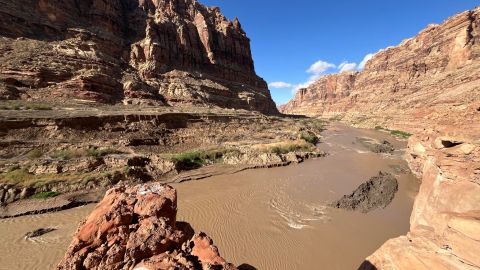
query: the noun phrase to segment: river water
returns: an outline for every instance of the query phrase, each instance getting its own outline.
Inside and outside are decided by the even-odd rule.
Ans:
[[[399,149],[405,147],[405,142],[395,140],[388,134],[376,131],[356,129],[340,125],[332,125],[323,135],[322,149],[329,153],[327,157],[308,161],[302,164],[279,168],[251,170],[229,175],[217,176],[199,181],[176,184],[179,200],[178,220],[187,220],[196,231],[203,231],[212,237],[225,259],[248,269],[340,269],[356,269],[364,259],[383,244],[386,240],[407,233],[409,226],[409,219],[419,182],[413,175],[398,169],[406,167],[402,151],[397,151],[392,155],[370,153],[356,138],[369,138],[381,141],[386,139]],[[0,220],[0,269],[53,269],[63,255],[79,222],[93,209],[91,205],[62,212]],[[369,178],[377,175],[380,170],[393,173],[399,181],[399,191],[388,207],[365,214],[328,208],[327,203],[350,193]],[[58,230],[32,240],[23,239],[23,234],[41,227],[52,227]]]

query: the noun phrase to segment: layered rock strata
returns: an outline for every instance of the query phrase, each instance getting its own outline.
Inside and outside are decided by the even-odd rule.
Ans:
[[[349,72],[324,76],[307,88],[299,90],[294,99],[281,108],[284,113],[341,118],[346,121],[363,127],[388,126],[394,128],[401,125],[406,130],[421,131],[424,126],[445,125],[454,125],[480,113],[480,7],[451,17],[440,25],[430,25],[413,38],[405,40],[398,46],[388,48],[379,52],[368,62],[362,72]]]
[[[13,202],[29,198],[38,193],[53,192],[63,194],[55,198],[48,209],[61,209],[92,201],[91,197],[78,199],[78,195],[71,197],[69,193],[78,191],[90,193],[98,188],[107,189],[119,183],[144,183],[154,180],[169,183],[201,179],[212,175],[227,174],[247,169],[283,166],[326,155],[317,148],[303,139],[301,135],[319,136],[323,124],[312,119],[301,121],[249,112],[236,112],[229,110],[215,110],[195,108],[195,112],[174,113],[166,109],[139,107],[123,111],[121,107],[115,110],[108,106],[106,110],[81,108],[76,110],[66,109],[55,109],[48,111],[12,110],[3,112],[0,121],[0,217],[43,211],[36,207],[38,200],[34,200],[25,210],[17,211],[19,205]],[[288,152],[279,152],[278,148],[288,148]]]
[[[231,21],[221,14],[219,8],[203,6],[195,0],[145,0],[83,1],[21,0],[17,1],[1,0],[0,8],[0,99],[67,100],[76,99],[107,103],[170,105],[182,104],[213,105],[224,107],[249,109],[266,113],[278,113],[265,81],[256,75],[250,48],[250,42],[238,19]]]
[[[425,134],[413,136],[409,142],[407,158],[414,173],[421,177],[422,183],[419,193],[416,199],[410,222],[410,232],[405,236],[390,240],[371,256],[367,260],[360,269],[480,269],[480,213],[480,141],[477,133],[475,137],[470,136],[462,129],[452,128],[440,131],[430,131]],[[480,132],[478,127],[472,132]]]
[[[228,263],[220,255],[212,240],[204,233],[195,234],[189,223],[177,222],[176,218],[177,210],[177,199],[176,190],[167,185],[155,184],[149,186],[141,185],[133,187],[118,187],[107,192],[104,198],[96,207],[87,219],[81,223],[64,258],[57,268],[62,270],[73,269],[128,269],[149,270],[172,269],[228,269],[233,270],[238,268]]]

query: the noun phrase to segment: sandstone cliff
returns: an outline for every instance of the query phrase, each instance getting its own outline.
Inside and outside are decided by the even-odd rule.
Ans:
[[[475,133],[465,132],[470,126],[464,125],[460,129],[456,127],[440,130],[429,130],[422,134],[413,136],[409,142],[407,157],[411,168],[422,180],[422,184],[416,200],[410,222],[410,232],[405,236],[390,240],[371,256],[367,260],[360,269],[454,269],[480,269],[480,212],[480,146],[478,124]]]
[[[421,178],[422,184],[413,209],[410,232],[405,236],[390,240],[364,262],[360,269],[480,269],[480,164],[480,7],[451,17],[440,25],[431,25],[413,38],[406,40],[398,46],[379,51],[367,64],[363,72],[345,73],[325,76],[307,88],[299,91],[294,99],[282,108],[283,112],[316,116],[340,118],[354,125],[366,127],[380,126],[392,129],[404,130],[415,134],[409,141],[406,157],[413,172]]]
[[[89,217],[80,225],[64,258],[57,268],[62,270],[73,269],[136,269],[149,270],[172,269],[238,269],[222,258],[210,238],[202,233],[194,235],[193,229],[186,223],[176,221],[177,205],[176,190],[166,185],[154,184],[149,186],[143,185],[128,188],[122,187],[116,188],[107,192],[104,199],[99,203]]]
[[[188,103],[254,110],[266,113],[276,113],[277,110],[268,90],[265,81],[255,74],[249,40],[237,19],[230,21],[221,14],[218,8],[205,7],[195,0],[119,0],[107,1],[97,0],[85,1],[67,0],[63,1],[43,0],[0,0],[0,99],[20,99],[61,101],[72,99],[90,100],[103,103],[150,104],[154,105]]]
[[[431,25],[419,33],[416,37],[403,41],[400,45],[380,51],[367,63],[364,71],[324,76],[307,88],[299,90],[294,99],[282,107],[283,113],[302,114],[313,116],[341,117],[348,122],[367,127],[381,126],[400,127],[412,131],[421,131],[424,125],[450,125],[470,119],[480,111],[480,7],[449,18],[442,25]]]

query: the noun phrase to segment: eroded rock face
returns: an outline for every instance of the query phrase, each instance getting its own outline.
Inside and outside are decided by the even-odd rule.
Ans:
[[[232,265],[227,263],[219,254],[218,250],[209,237],[202,233],[195,235],[192,228],[186,223],[176,221],[177,205],[176,190],[167,185],[156,184],[131,187],[119,187],[108,191],[103,199],[97,206],[86,220],[81,223],[65,256],[57,269],[128,269],[149,270],[172,269],[237,269]]]
[[[256,75],[250,48],[250,42],[237,19],[230,21],[216,8],[205,7],[195,0],[151,0],[77,1],[27,0],[11,1],[1,0],[0,8],[0,99],[30,99],[65,100],[72,98],[108,103],[144,104],[155,105],[186,103],[191,104],[209,104],[224,107],[239,108],[271,113],[278,112],[267,88],[266,82]]]
[[[422,184],[413,209],[410,231],[406,236],[390,240],[371,256],[367,260],[362,269],[480,269],[480,237],[480,144],[478,127],[469,133],[466,126],[441,129],[443,131],[430,131],[423,134],[413,136],[409,141],[407,159],[413,172],[422,178]]]
[[[439,25],[430,25],[413,38],[405,40],[399,45],[385,49],[377,53],[366,65],[364,71],[338,74],[324,76],[307,88],[299,90],[294,99],[281,108],[284,113],[301,114],[312,116],[343,117],[343,120],[359,126],[372,128],[376,125],[414,132],[421,131],[425,126],[446,125],[455,125],[478,114],[480,106],[480,38],[480,7],[454,16]]]

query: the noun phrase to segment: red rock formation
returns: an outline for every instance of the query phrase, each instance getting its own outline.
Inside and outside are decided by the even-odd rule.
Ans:
[[[480,141],[478,135],[480,131],[477,124],[474,130],[465,132],[466,125],[460,128],[452,127],[437,131],[429,130],[426,134],[416,135],[410,139],[407,157],[411,168],[422,180],[422,184],[416,200],[411,218],[410,232],[405,236],[390,240],[371,256],[367,260],[360,269],[480,269],[480,202]]]
[[[108,103],[138,103],[161,104],[165,101],[173,105],[177,103],[210,104],[226,107],[249,109],[269,113],[277,112],[264,80],[256,75],[250,49],[250,42],[237,19],[230,21],[221,14],[219,9],[206,7],[193,0],[146,0],[82,1],[22,0],[14,1],[0,0],[0,86],[0,98],[16,98],[3,88],[10,93],[13,87],[20,97],[31,99],[63,100],[73,97]]]
[[[218,251],[209,237],[202,233],[193,236],[193,229],[186,223],[176,222],[177,203],[176,190],[166,185],[154,184],[149,186],[143,185],[127,188],[123,187],[115,188],[107,192],[104,198],[96,207],[89,217],[81,223],[65,256],[57,269],[127,269],[150,270],[173,269],[237,269],[233,265],[229,264],[220,256]]]
[[[449,124],[453,121],[471,118],[471,115],[478,114],[477,110],[480,106],[480,7],[449,18],[442,25],[431,25],[413,38],[403,41],[400,45],[380,51],[367,63],[364,71],[330,75],[323,77],[307,88],[299,90],[294,99],[283,107],[283,113],[302,114],[313,116],[341,116],[348,122],[367,127],[381,126],[402,127],[408,130],[417,131],[423,128],[418,125],[420,118],[423,125]]]

